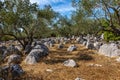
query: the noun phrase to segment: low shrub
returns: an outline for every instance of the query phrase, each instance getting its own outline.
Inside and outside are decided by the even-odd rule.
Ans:
[[[108,31],[104,32],[104,40],[108,42],[109,41],[115,41],[120,40],[120,36],[117,35],[111,32],[106,32]]]

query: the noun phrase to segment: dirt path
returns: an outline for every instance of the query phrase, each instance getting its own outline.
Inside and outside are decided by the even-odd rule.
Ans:
[[[78,77],[87,80],[120,80],[120,63],[118,63],[113,59],[115,58],[110,58],[100,55],[99,55],[95,52],[97,51],[89,50],[79,44],[76,44],[77,48],[78,47],[77,51],[69,52],[67,52],[67,49],[70,44],[65,45],[65,48],[61,49],[57,49],[57,44],[54,46],[56,47],[50,48],[50,55],[45,59],[38,63],[34,65],[28,65],[23,63],[21,64],[23,68],[27,73],[35,76],[36,77],[42,77],[43,79],[44,80],[76,80],[74,79]],[[78,66],[74,68],[68,67],[63,66],[63,62],[69,59],[74,59],[78,65]],[[45,70],[49,70],[50,71],[47,71]],[[33,79],[34,80],[35,80],[35,78]],[[36,80],[40,80],[38,79],[37,79]]]

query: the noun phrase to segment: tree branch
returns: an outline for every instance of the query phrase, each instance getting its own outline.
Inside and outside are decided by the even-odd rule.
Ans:
[[[14,37],[17,41],[18,39],[18,41],[24,48],[24,45],[20,39],[18,38],[16,38],[18,37],[13,34],[5,33],[1,33],[0,35],[3,36],[8,35]]]
[[[119,26],[120,24],[120,16],[119,12],[120,12],[119,10],[120,6],[119,6],[116,8],[113,6],[109,4],[106,4],[107,6],[113,10],[114,10],[118,20]]]

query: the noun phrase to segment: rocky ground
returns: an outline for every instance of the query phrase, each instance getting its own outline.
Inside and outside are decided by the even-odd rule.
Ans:
[[[23,62],[22,61],[21,65],[24,71],[26,71],[26,74],[28,74],[24,77],[28,76],[29,77],[25,80],[120,80],[120,63],[116,62],[114,58],[105,57],[105,56],[97,54],[97,51],[91,50],[86,49],[85,47],[79,44],[74,44],[78,47],[76,51],[71,52],[67,52],[67,48],[68,48],[70,44],[66,44],[64,48],[62,49],[58,49],[57,46],[59,44],[55,44],[55,46],[51,48],[50,47],[50,52],[49,56],[46,57],[48,58],[45,58],[38,63],[33,65],[26,64]],[[69,59],[74,59],[77,64],[77,66],[75,67],[68,67],[63,65],[63,62]],[[77,79],[77,78],[81,78],[82,79]]]

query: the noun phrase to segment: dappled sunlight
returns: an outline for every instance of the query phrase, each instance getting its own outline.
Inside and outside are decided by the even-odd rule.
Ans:
[[[40,76],[44,79],[42,80],[73,80],[77,77],[81,77],[85,79],[86,80],[105,80],[114,79],[119,80],[120,78],[120,64],[114,61],[114,59],[106,57],[102,55],[97,54],[94,50],[89,50],[85,48],[79,44],[77,44],[77,51],[70,52],[67,52],[67,48],[59,50],[55,47],[53,47],[50,51],[50,53],[48,57],[42,60],[38,63],[33,65],[22,64],[23,69],[28,73],[28,74],[32,72],[32,75],[42,75]],[[63,62],[69,59],[72,59],[76,61],[78,66],[79,67],[74,68],[68,67],[63,66]],[[48,69],[52,70],[52,72],[45,71]],[[69,43],[68,47],[70,45]],[[100,67],[98,66],[101,65]]]
[[[120,0],[0,0],[0,80],[58,80],[79,80],[77,79],[84,80],[120,80]]]

